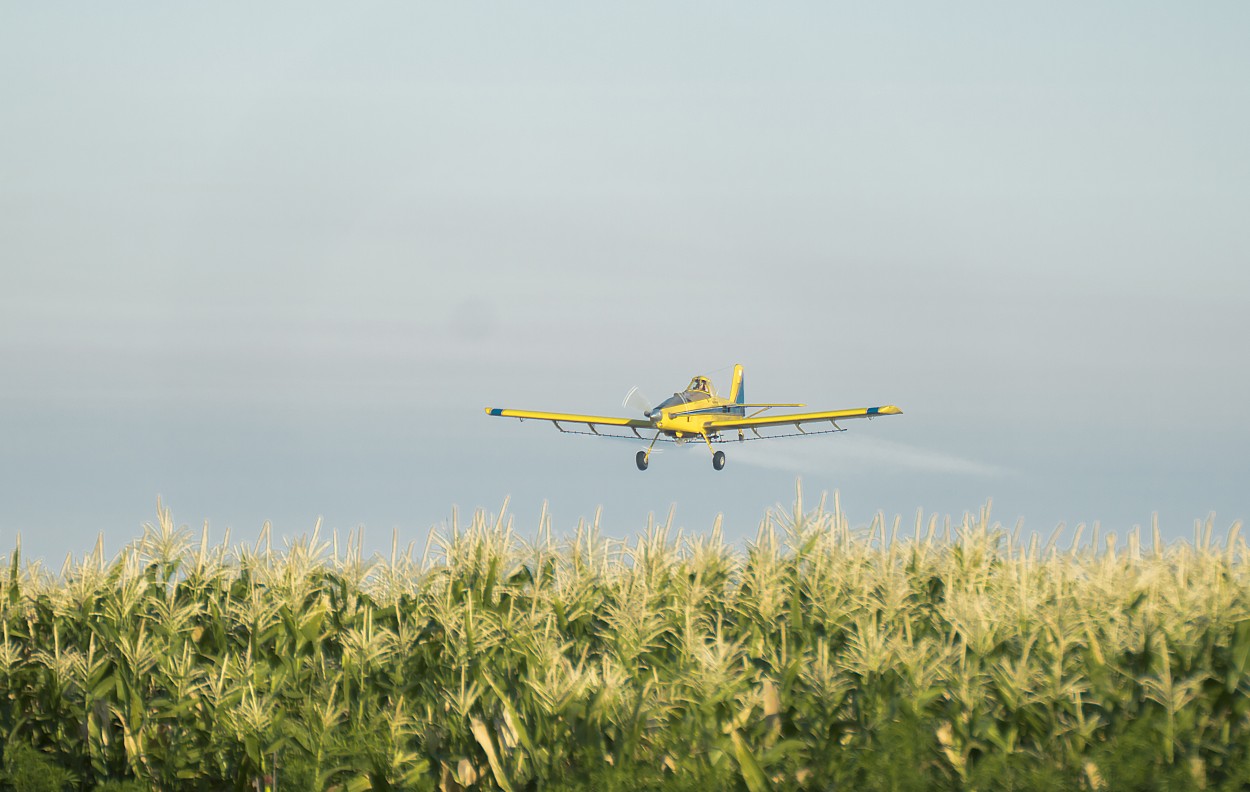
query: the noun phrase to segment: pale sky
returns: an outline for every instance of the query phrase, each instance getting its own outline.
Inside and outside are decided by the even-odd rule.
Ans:
[[[364,526],[368,544],[419,541],[456,508],[497,510],[508,495],[519,532],[533,534],[544,499],[562,531],[602,506],[605,532],[627,538],[676,504],[676,525],[700,533],[722,512],[728,539],[751,539],[767,507],[789,503],[798,476],[809,498],[837,489],[851,518],[973,511],[992,496],[995,518],[1049,535],[1057,524],[1094,523],[1121,534],[1158,512],[1165,535],[1182,539],[1213,510],[1218,532],[1249,515],[1250,146],[1250,6],[1245,3],[603,4],[289,6],[0,3],[0,554],[21,534],[28,556],[88,552],[102,530],[111,550],[140,534],[160,495],[178,522],[252,538],[267,519],[279,535]],[[659,401],[699,372],[726,388],[732,363],[746,365],[749,398],[833,408],[899,404],[905,415],[849,425],[846,434],[727,447],[728,467],[715,473],[705,448],[666,449],[644,474],[634,468],[635,443],[561,435],[549,426],[487,418],[484,406],[615,414],[632,385]]]

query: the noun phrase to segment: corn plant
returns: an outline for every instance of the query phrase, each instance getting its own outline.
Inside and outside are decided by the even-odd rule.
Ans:
[[[724,789],[1243,789],[1250,781],[1250,557],[1236,526],[1217,544],[1211,519],[1196,525],[1193,541],[1163,544],[1158,527],[1083,543],[1081,528],[1068,546],[1008,531],[991,519],[989,505],[956,521],[918,514],[912,530],[882,516],[853,527],[836,497],[805,508],[800,490],[793,505],[766,513],[753,542],[725,543],[718,521],[707,534],[687,534],[653,520],[633,539],[606,537],[595,518],[558,537],[545,513],[529,539],[515,531],[511,517],[480,512],[432,532],[422,549],[393,542],[389,557],[364,555],[361,536],[314,533],[275,545],[268,525],[254,544],[216,543],[177,524],[159,503],[157,521],[111,560],[97,547],[55,572],[12,551],[0,576],[0,730],[5,758],[0,788],[38,782],[76,791],[134,786],[153,790],[366,789]]]

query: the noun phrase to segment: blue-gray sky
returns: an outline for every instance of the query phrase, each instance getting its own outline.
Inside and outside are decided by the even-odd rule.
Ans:
[[[281,534],[365,525],[367,541],[419,540],[456,507],[497,509],[509,494],[519,531],[532,532],[545,499],[561,531],[602,504],[605,531],[627,537],[675,503],[677,524],[703,532],[721,512],[729,539],[750,538],[767,507],[790,499],[798,475],[810,495],[838,489],[850,517],[973,510],[992,496],[996,518],[1040,531],[1094,520],[1119,533],[1157,513],[1168,536],[1183,537],[1212,510],[1220,529],[1250,513],[1250,383],[1244,346],[1250,335],[1250,7],[1241,2],[984,4],[604,4],[288,6],[12,3],[0,9],[0,544],[53,558],[88,551],[101,529],[114,547],[138,534],[160,494],[178,521],[253,537],[265,519]],[[833,408],[898,403],[904,416],[853,424],[841,435],[730,448],[727,469],[714,473],[703,448],[670,449],[639,474],[632,443],[562,436],[548,426],[486,418],[486,405],[615,414],[631,385],[661,399],[699,371],[726,385],[731,363],[746,364],[750,398]]]

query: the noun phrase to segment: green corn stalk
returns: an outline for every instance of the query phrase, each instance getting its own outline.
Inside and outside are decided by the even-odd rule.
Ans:
[[[837,497],[805,508],[800,490],[792,509],[767,513],[755,541],[742,550],[723,542],[718,525],[706,536],[675,531],[671,514],[628,542],[604,537],[595,518],[558,540],[545,513],[533,543],[517,537],[509,517],[479,513],[434,535],[422,555],[393,542],[389,559],[364,555],[359,534],[322,540],[319,529],[278,549],[268,530],[251,546],[214,545],[177,526],[162,504],[155,524],[111,561],[96,551],[55,574],[12,553],[0,596],[0,734],[38,745],[91,787],[105,780],[136,779],[149,788],[242,788],[277,764],[306,788],[409,788],[462,780],[514,789],[607,773],[640,773],[656,782],[675,771],[763,790],[774,777],[849,785],[884,739],[910,739],[909,760],[932,787],[973,782],[997,756],[1055,769],[1072,785],[1105,778],[1127,722],[1145,716],[1157,727],[1157,773],[1174,764],[1194,783],[1233,785],[1250,763],[1250,557],[1236,527],[1222,545],[1212,541],[1210,520],[1199,523],[1193,544],[1143,546],[1138,534],[1064,549],[1010,533],[991,521],[988,507],[947,523],[918,514],[910,537],[882,515],[852,527]]]

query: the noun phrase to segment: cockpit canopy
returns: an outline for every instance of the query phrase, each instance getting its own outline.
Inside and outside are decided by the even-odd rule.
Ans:
[[[711,398],[714,394],[709,378],[702,376],[695,376],[683,392],[677,393],[662,402],[652,409],[651,413],[681,404],[691,403]]]

